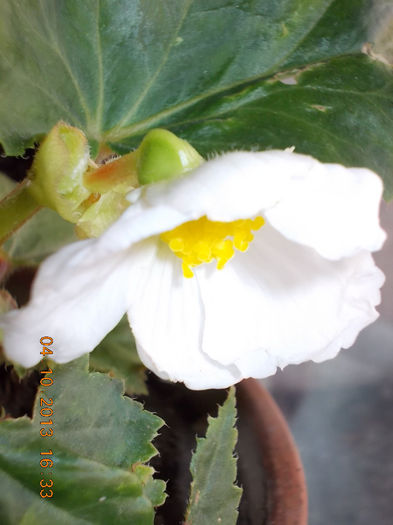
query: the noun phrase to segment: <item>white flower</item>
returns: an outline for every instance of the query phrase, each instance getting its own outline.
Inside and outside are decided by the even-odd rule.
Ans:
[[[7,314],[3,319],[5,351],[10,359],[30,367],[41,359],[39,340],[45,334],[55,339],[54,361],[64,363],[92,350],[127,312],[142,362],[162,378],[183,382],[192,389],[222,388],[250,376],[261,378],[273,374],[276,368],[308,360],[321,361],[334,357],[340,349],[353,345],[360,330],[375,320],[384,276],[374,263],[370,253],[381,248],[386,235],[379,226],[378,213],[382,190],[380,178],[369,170],[321,163],[311,157],[287,151],[269,151],[257,153],[233,152],[211,160],[181,178],[142,187],[130,194],[131,207],[99,238],[81,241],[65,247],[44,262],[35,280],[30,303],[25,307]],[[220,243],[211,232],[203,234],[200,224],[162,235],[189,221],[195,221],[206,215],[210,221],[228,222],[263,217],[265,221],[245,253],[238,252],[224,265],[231,252],[231,243]],[[183,246],[194,246],[201,258],[209,259],[209,249],[224,251],[219,271],[214,263],[193,266],[194,255],[187,255],[184,270],[191,278],[183,276],[181,259],[168,247],[172,240],[172,249],[188,251]],[[250,225],[261,225],[247,221],[237,241],[239,248],[245,248],[249,240]],[[212,229],[224,227],[202,219]],[[228,224],[228,234],[235,226]]]

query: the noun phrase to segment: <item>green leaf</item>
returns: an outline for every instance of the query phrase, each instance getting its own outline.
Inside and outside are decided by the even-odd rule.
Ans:
[[[219,408],[218,418],[208,418],[209,424],[205,438],[197,438],[197,447],[191,461],[191,473],[193,478],[189,503],[187,508],[185,525],[209,525],[219,523],[223,525],[235,525],[238,517],[237,508],[241,497],[242,489],[233,484],[236,478],[236,461],[233,456],[233,452],[237,439],[237,431],[234,427],[236,419],[235,389],[231,388],[228,397],[223,406]]]
[[[169,119],[175,121],[178,112],[214,95],[258,78],[270,76],[282,70],[358,50],[367,38],[365,23],[372,5],[370,0],[337,0],[289,0],[241,2],[234,0],[168,0],[152,3],[138,0],[4,0],[0,4],[0,88],[2,95],[0,103],[0,138],[8,154],[19,154],[61,119],[84,130],[93,146],[102,141],[117,143],[135,135],[139,135]]]
[[[148,394],[145,382],[145,374],[146,370],[139,358],[136,348],[136,345],[127,319],[125,316],[120,322],[105,338],[90,355],[90,366],[92,369],[104,372],[109,372],[114,376],[125,381],[126,390],[128,394]]]
[[[45,207],[39,211],[30,219],[6,242],[2,248],[15,263],[28,265],[38,263],[47,256],[67,244],[77,240],[74,230],[74,225],[64,220],[55,212]],[[15,186],[15,183],[5,175],[0,173],[0,199],[10,193]]]
[[[182,123],[169,127],[173,132],[187,139],[204,155],[211,153],[212,145],[219,151],[241,148],[248,150],[295,147],[295,151],[312,155],[324,162],[336,162],[349,166],[361,166],[370,168],[380,174],[384,180],[386,197],[391,198],[393,193],[393,71],[391,67],[362,55],[347,57],[342,57],[298,71],[287,72],[284,76],[254,83],[245,88],[233,92],[224,97],[216,97],[198,105],[190,112],[182,116]]]
[[[8,523],[36,524],[40,523],[79,524],[104,524],[111,523],[143,525],[153,523],[155,506],[162,504],[164,497],[164,482],[152,478],[153,469],[143,464],[157,452],[150,443],[163,421],[144,410],[140,404],[122,395],[122,387],[120,382],[100,373],[88,373],[87,359],[82,358],[66,365],[52,366],[53,373],[44,375],[53,379],[53,386],[41,386],[36,401],[33,419],[24,418],[1,421],[0,427],[0,522]],[[49,479],[53,480],[53,497],[40,498],[40,479],[51,485]],[[53,416],[47,410],[40,416],[40,398],[48,402],[52,399]],[[53,428],[53,437],[40,437],[40,430]],[[40,463],[41,458],[53,458],[53,466],[43,467]],[[53,420],[52,425],[42,425],[41,421]],[[39,455],[52,449],[53,455]]]
[[[64,220],[55,212],[47,208],[41,210],[17,231],[4,245],[5,250],[15,263],[22,264],[37,264],[46,257],[60,248],[65,245],[78,240],[74,230],[74,225]]]
[[[86,133],[95,154],[100,144],[106,143],[119,152],[126,152],[137,146],[148,130],[158,127],[169,128],[205,154],[243,148],[262,149],[295,145],[297,151],[311,154],[324,161],[366,166],[375,170],[385,179],[387,197],[393,195],[392,144],[392,69],[357,54],[371,37],[368,27],[375,15],[376,3],[371,0],[259,0],[243,2],[232,0],[164,0],[153,4],[139,0],[4,0],[0,5],[0,139],[8,155],[20,153],[61,119],[80,128]],[[298,84],[289,86],[281,81],[288,77]]]

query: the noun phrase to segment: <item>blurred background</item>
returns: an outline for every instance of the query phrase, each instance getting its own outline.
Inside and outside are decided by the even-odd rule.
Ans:
[[[381,318],[361,332],[354,346],[350,349],[344,350],[334,359],[321,364],[307,363],[295,366],[290,366],[264,382],[281,408],[287,419],[296,442],[304,465],[309,495],[309,525],[392,525],[393,521],[393,202],[381,208],[381,222],[388,235],[383,250],[375,255],[375,260],[387,277],[382,292],[382,303],[378,308]]]

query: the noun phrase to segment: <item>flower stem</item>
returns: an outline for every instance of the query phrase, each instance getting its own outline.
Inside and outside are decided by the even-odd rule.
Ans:
[[[16,186],[16,188],[3,199],[0,202],[0,245],[2,244],[33,215],[40,209],[39,205],[29,192],[27,188],[28,181],[26,180]]]

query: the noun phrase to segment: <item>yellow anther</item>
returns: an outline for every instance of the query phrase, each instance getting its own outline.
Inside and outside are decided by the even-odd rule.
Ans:
[[[195,251],[197,254],[198,259],[202,262],[210,262],[212,258],[212,250],[210,244],[204,240],[203,241],[199,241],[195,246]]]
[[[225,265],[234,255],[236,249],[243,252],[247,250],[249,244],[253,239],[253,235],[250,230],[258,230],[264,223],[264,219],[259,216],[253,219],[242,219],[230,222],[211,221],[205,216],[197,220],[187,222],[170,231],[161,234],[161,238],[178,257],[182,259],[182,269],[184,277],[189,278],[193,276],[192,268],[201,264],[211,262],[214,258],[217,263],[217,269],[222,269]]]
[[[189,265],[183,262],[182,265],[182,269],[184,277],[189,278],[193,277],[193,273]]]
[[[180,238],[174,238],[169,241],[169,245],[170,249],[174,252],[182,252],[184,248],[184,243],[182,239]]]
[[[251,229],[253,230],[257,230],[261,228],[264,224],[264,220],[261,216],[257,216],[252,222],[252,226]]]
[[[248,249],[249,243],[249,242],[245,241],[247,240],[236,238],[234,240],[234,245],[236,249],[242,252],[244,252]]]

